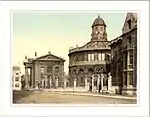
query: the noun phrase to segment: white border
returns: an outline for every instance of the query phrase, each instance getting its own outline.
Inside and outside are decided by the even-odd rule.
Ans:
[[[1,9],[0,15],[2,19],[1,23],[1,28],[2,32],[0,36],[1,36],[1,41],[0,47],[1,45],[0,55],[2,56],[1,59],[0,63],[1,67],[0,75],[0,94],[1,98],[0,103],[1,104],[3,104],[3,108],[0,104],[0,109],[3,113],[1,114],[6,115],[12,115],[12,116],[17,114],[18,116],[25,115],[32,115],[45,116],[43,115],[60,116],[64,115],[66,116],[75,115],[88,116],[99,115],[103,116],[107,115],[109,116],[113,114],[114,116],[121,115],[126,115],[128,114],[136,116],[148,115],[149,93],[149,78],[148,74],[149,72],[148,66],[145,66],[149,63],[148,40],[148,34],[149,30],[148,25],[149,20],[148,7],[148,1],[134,1],[136,2],[130,1],[126,2],[118,1],[112,2],[108,1],[104,2],[96,1],[91,2],[91,1],[86,2],[86,1],[82,2],[78,1],[70,2],[69,1],[63,2],[58,1],[54,2],[35,2],[31,1],[33,2],[3,2]],[[140,105],[139,107],[93,107],[89,108],[77,107],[47,107],[36,107],[26,107],[11,107],[10,96],[11,92],[10,87],[10,82],[11,81],[7,80],[11,78],[11,69],[10,65],[11,63],[10,58],[11,58],[10,54],[11,50],[10,45],[10,11],[13,10],[79,10],[77,11],[84,10],[100,10],[107,12],[118,10],[125,11],[135,11],[139,10],[140,12],[140,43],[138,43],[138,45],[140,44],[140,51],[138,47],[138,49],[140,53],[140,56],[138,56],[140,59],[140,63],[139,65],[139,59],[137,60],[138,62],[138,67],[140,64],[140,67],[136,70],[140,71],[140,75],[138,72],[138,82],[140,77],[140,91]],[[105,11],[106,10],[111,10],[109,11]]]

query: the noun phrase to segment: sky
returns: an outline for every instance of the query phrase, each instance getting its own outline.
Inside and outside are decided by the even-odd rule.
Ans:
[[[68,56],[70,46],[75,47],[77,46],[75,45],[82,46],[91,40],[91,33],[92,29],[91,28],[92,24],[94,21],[98,16],[99,15],[105,22],[107,27],[106,29],[107,33],[107,37],[109,41],[113,39],[114,39],[122,34],[122,30],[124,23],[126,15],[126,13],[101,13],[97,11],[98,12],[65,12],[59,11],[55,12],[47,11],[43,12],[39,11],[15,11],[13,14],[13,29],[12,50],[12,64],[15,65],[20,66],[22,74],[24,74],[24,68],[23,61],[26,55],[29,59],[30,57],[34,57],[34,53],[37,52],[37,56],[41,56],[47,54],[50,50],[52,54],[56,55],[65,59],[66,61],[64,65],[64,70],[67,74],[68,72],[69,58]]]

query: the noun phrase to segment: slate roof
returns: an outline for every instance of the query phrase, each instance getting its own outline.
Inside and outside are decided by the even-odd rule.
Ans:
[[[103,50],[110,49],[110,45],[109,47],[110,42],[108,41],[91,41],[89,42],[84,45],[83,46],[74,48],[69,51],[69,53],[81,51],[95,50]]]
[[[93,23],[92,27],[98,25],[102,25],[106,26],[106,25],[103,19],[99,16],[98,16]]]

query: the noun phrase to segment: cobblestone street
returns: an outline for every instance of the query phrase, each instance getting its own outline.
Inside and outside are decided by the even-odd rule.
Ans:
[[[136,104],[136,100],[124,99],[116,99],[110,98],[98,97],[88,96],[72,95],[60,93],[51,92],[31,91],[17,91],[12,93],[14,94],[13,98],[13,103],[31,104],[33,103],[36,104],[42,104],[40,103],[48,104],[46,103],[53,104]]]

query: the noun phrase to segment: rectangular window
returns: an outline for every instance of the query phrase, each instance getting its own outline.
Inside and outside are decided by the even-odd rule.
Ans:
[[[16,73],[16,75],[19,75],[19,73]]]
[[[50,65],[48,68],[47,66],[47,71],[48,73],[52,73],[52,67]]]
[[[102,60],[105,60],[105,55],[106,54],[102,53]]]
[[[98,59],[97,54],[98,53],[94,54],[94,61],[97,61]]]
[[[131,29],[131,19],[127,21],[129,29]]]
[[[99,53],[98,55],[98,59],[100,62],[101,58],[101,53]]]
[[[128,41],[130,45],[131,43],[131,34],[128,38]]]
[[[19,81],[19,77],[15,77],[15,81]]]
[[[41,67],[41,73],[44,74],[44,67]]]
[[[94,54],[91,54],[91,60],[94,61]]]
[[[129,72],[129,85],[133,85],[133,72]]]
[[[131,51],[130,54],[130,65],[134,64],[133,63],[133,51]]]
[[[84,53],[81,57],[81,61],[84,61],[85,59],[85,55]]]
[[[124,62],[124,69],[127,69],[127,52],[125,53]]]
[[[129,54],[129,60],[130,58],[129,63],[129,68],[133,68],[133,52],[132,50]]]
[[[92,54],[90,54],[90,61],[92,61]]]
[[[19,87],[19,84],[15,84],[15,87]]]
[[[88,61],[90,61],[90,56],[92,55],[88,54]]]

